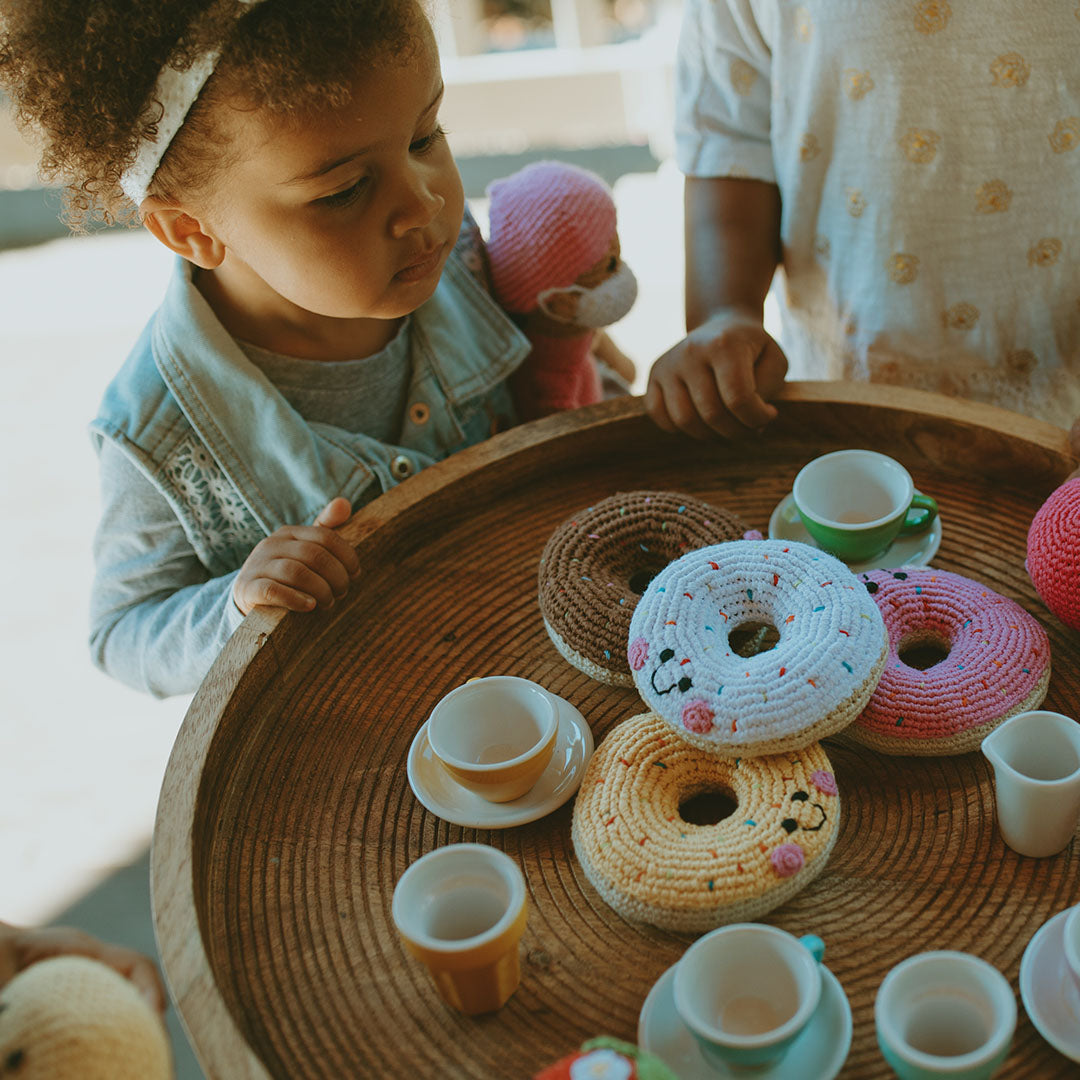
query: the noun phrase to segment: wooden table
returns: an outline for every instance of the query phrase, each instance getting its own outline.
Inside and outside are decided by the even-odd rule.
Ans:
[[[634,691],[598,685],[566,664],[546,638],[536,602],[537,559],[550,532],[575,510],[615,491],[654,488],[687,492],[726,506],[760,529],[806,459],[831,449],[865,445],[897,456],[941,506],[944,539],[934,565],[978,579],[1025,605],[1048,629],[1055,661],[1047,707],[1080,717],[1080,638],[1045,612],[1023,569],[1027,525],[1042,501],[1073,467],[1063,431],[1013,414],[912,391],[834,384],[792,384],[769,435],[740,445],[700,444],[658,432],[629,398],[518,428],[423,472],[359,512],[344,529],[360,552],[364,576],[349,598],[326,613],[296,616],[258,610],[237,631],[192,703],[167,768],[155,832],[152,864],[154,913],[166,975],[203,1065],[211,1078],[524,1077],[598,1033],[634,1039],[639,1008],[653,981],[682,954],[690,938],[626,922],[604,905],[582,874],[570,843],[570,805],[531,825],[498,832],[453,827],[421,808],[408,787],[404,760],[412,737],[438,697],[474,674],[508,673],[531,677],[577,705],[600,740],[612,725],[643,710]],[[1004,846],[995,828],[991,772],[979,753],[940,759],[902,759],[828,743],[844,802],[839,840],[823,876],[766,920],[797,933],[815,931],[828,941],[827,962],[844,986],[854,1011],[854,1039],[843,1077],[889,1076],[875,1043],[873,996],[888,968],[911,953],[937,947],[975,951],[1017,981],[1022,949],[1046,918],[1080,899],[1076,844],[1051,860],[1022,859]],[[522,951],[523,983],[508,1005],[495,1015],[468,1020],[442,1005],[422,968],[406,956],[389,920],[393,885],[410,862],[439,845],[480,841],[504,849],[525,867],[532,907]],[[1075,1068],[1040,1039],[1023,1011],[1004,1077],[1054,1078],[1074,1075]]]

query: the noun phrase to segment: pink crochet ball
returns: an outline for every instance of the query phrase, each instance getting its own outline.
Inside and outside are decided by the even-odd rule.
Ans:
[[[1035,516],[1028,532],[1026,567],[1033,584],[1046,607],[1064,623],[1080,631],[1080,477],[1068,481],[1051,494]]]

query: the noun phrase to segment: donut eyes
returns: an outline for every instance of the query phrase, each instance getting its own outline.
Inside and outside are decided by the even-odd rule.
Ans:
[[[781,821],[781,826],[789,835],[799,827],[795,819],[788,818]]]
[[[906,580],[908,576],[906,572],[894,572],[893,575],[894,578],[900,580]]]
[[[688,677],[683,677],[679,679],[677,686],[680,692],[685,692],[692,687],[692,680]]]
[[[673,658],[674,652],[672,649],[668,648],[661,651],[659,655],[659,659],[661,663],[665,662]]]
[[[792,794],[791,799],[793,802],[800,801],[807,801],[809,797],[807,792],[802,790],[798,790]]]
[[[865,584],[868,593],[872,595],[876,593],[879,589],[878,583],[871,581],[867,581]]]

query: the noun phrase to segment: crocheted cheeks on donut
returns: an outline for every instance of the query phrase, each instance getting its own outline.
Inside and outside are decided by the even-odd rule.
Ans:
[[[976,749],[986,735],[1011,715],[1037,707],[1045,699],[1051,672],[1050,642],[1041,624],[1017,603],[964,576],[925,567],[905,567],[894,570],[874,570],[858,576],[882,613],[889,640],[889,655],[884,673],[862,714],[845,735],[885,753],[926,756],[961,754]]]
[[[779,540],[735,541],[689,553],[667,567],[651,584],[631,619],[628,659],[640,696],[688,742],[721,755],[746,757],[797,749],[845,727],[862,711],[880,677],[886,658],[887,635],[880,613],[862,584],[841,561],[807,545]],[[731,643],[731,633],[751,625],[771,626],[780,637],[774,648],[743,657]]]
[[[572,832],[575,851],[588,879],[608,904],[624,916],[666,929],[702,931],[727,923],[757,918],[805,888],[823,868],[838,834],[840,807],[837,785],[824,749],[816,743],[797,751],[750,759],[727,759],[699,750],[673,735],[664,719],[648,712],[613,727],[591,759],[575,803]],[[697,824],[682,816],[686,801],[707,792],[725,794],[736,805],[730,814],[711,824]]]
[[[635,491],[616,494],[578,512],[556,529],[545,546],[538,568],[539,603],[546,630],[558,651],[572,665],[599,682],[628,687],[634,682],[625,654],[631,616],[650,580],[665,566],[689,550],[740,538],[748,531],[745,523],[729,512],[684,494],[658,491]]]

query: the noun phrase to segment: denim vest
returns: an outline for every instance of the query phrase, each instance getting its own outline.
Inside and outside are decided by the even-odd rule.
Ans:
[[[478,230],[468,217],[435,292],[412,316],[412,374],[398,446],[324,424],[306,422],[237,346],[193,284],[190,264],[180,258],[164,300],[106,393],[90,430],[97,447],[105,437],[114,440],[170,503],[203,564],[216,576],[234,571],[262,538],[286,524],[309,524],[332,497],[343,496],[356,508],[424,467],[517,422],[506,381],[528,353],[530,344],[489,295],[482,283]]]

